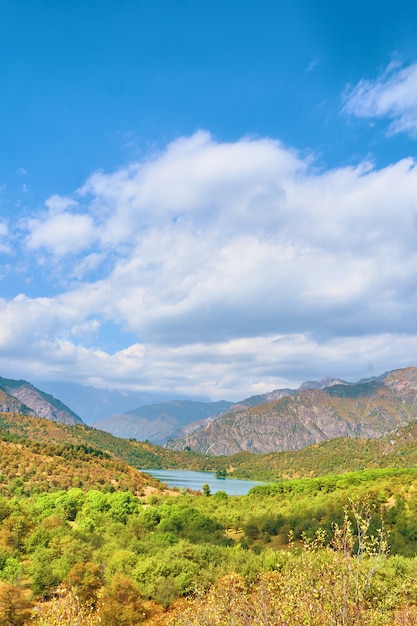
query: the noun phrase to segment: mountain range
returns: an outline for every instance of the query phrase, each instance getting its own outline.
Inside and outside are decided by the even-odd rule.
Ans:
[[[285,388],[259,395],[252,396],[235,403],[222,400],[217,402],[204,402],[192,400],[174,400],[153,404],[149,404],[121,413],[116,413],[108,417],[93,422],[94,427],[104,430],[118,437],[131,438],[143,441],[147,440],[158,445],[162,445],[173,439],[180,439],[211,422],[229,413],[236,413],[244,409],[259,405],[291,395],[296,394],[298,390]],[[341,382],[337,379],[329,378],[320,382],[309,382],[303,383],[302,388],[321,388]]]
[[[353,383],[334,378],[303,383],[298,389],[278,389],[263,395],[252,396],[236,403],[225,402],[200,402],[192,400],[175,400],[142,406],[96,421],[94,425],[96,431],[103,430],[125,439],[147,440],[177,451],[186,450],[212,455],[230,455],[245,451],[259,454],[277,451],[296,450],[337,437],[360,438],[378,437],[417,419],[417,368],[410,367]],[[0,411],[40,417],[70,425],[83,424],[82,420],[73,410],[51,395],[45,393],[26,381],[0,378]]]
[[[339,437],[368,438],[377,437],[417,419],[417,368],[410,367],[386,373],[378,378],[362,380],[357,383],[349,383],[335,379],[328,379],[319,383],[305,383],[296,391],[286,390],[279,398],[247,407],[244,402],[215,419],[211,419],[183,437],[168,442],[166,446],[177,450],[186,449],[212,455],[228,455],[243,451],[259,453],[288,450],[298,450],[312,444]]]

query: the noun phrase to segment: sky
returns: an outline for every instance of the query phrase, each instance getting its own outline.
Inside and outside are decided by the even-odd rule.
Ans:
[[[190,397],[233,400],[330,376],[353,381],[417,363],[417,4],[412,0],[64,0],[2,0],[0,10],[0,372],[2,377],[73,382],[106,388],[165,392]]]

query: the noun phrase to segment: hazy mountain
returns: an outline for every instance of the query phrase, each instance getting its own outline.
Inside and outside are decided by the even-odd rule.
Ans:
[[[172,437],[182,426],[223,412],[233,404],[227,401],[209,402],[200,402],[188,400],[172,400],[167,402],[139,407],[122,414],[116,414],[104,419],[95,422],[94,427],[111,433],[119,437],[134,438],[140,441],[148,440],[157,444],[162,444]]]
[[[176,394],[123,390],[102,389],[70,382],[56,381],[37,381],[36,383],[41,388],[59,398],[74,410],[86,424],[92,424],[100,420],[116,414],[122,414],[138,407],[172,400]]]
[[[192,409],[185,400],[178,400],[163,393],[102,389],[64,381],[37,381],[37,385],[63,402],[86,423],[123,437],[141,440],[146,439],[160,443],[164,442],[171,438],[184,436],[205,424],[203,420],[211,420],[226,411],[234,412],[296,393],[295,389],[277,389],[268,393],[249,397],[237,403],[232,403],[224,401],[224,405],[206,402],[199,398],[190,400]],[[319,388],[337,379],[326,379],[326,381],[304,383],[304,385],[313,385]],[[203,408],[207,403],[208,409]],[[176,404],[181,401],[185,404]]]
[[[82,423],[82,419],[68,407],[59,400],[48,394],[38,389],[28,382],[24,380],[15,380],[0,377],[0,389],[11,397],[15,399],[17,403],[10,404],[9,398],[3,398],[3,411],[33,415],[51,420],[68,424],[73,424]]]
[[[327,386],[317,388],[315,383],[304,384],[298,391],[275,400],[236,411],[230,411],[182,438],[168,442],[167,447],[178,450],[187,447],[194,451],[219,455],[229,455],[243,450],[260,453],[284,450],[296,450],[312,444],[336,437],[378,437],[417,418],[417,368],[412,367],[387,373],[381,377],[351,383],[330,379],[331,385],[326,381],[321,382]]]

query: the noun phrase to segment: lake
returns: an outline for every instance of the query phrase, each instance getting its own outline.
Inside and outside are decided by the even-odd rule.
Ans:
[[[213,473],[182,470],[161,470],[145,469],[147,470],[140,470],[153,476],[170,487],[187,488],[193,490],[202,490],[203,484],[208,484],[212,493],[219,491],[223,491],[230,495],[246,495],[252,487],[263,484],[264,483],[254,481],[233,479],[234,478],[217,479]]]

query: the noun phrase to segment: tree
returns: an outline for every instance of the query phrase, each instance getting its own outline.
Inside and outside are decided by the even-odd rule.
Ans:
[[[211,495],[211,490],[208,484],[204,484],[202,488],[204,495],[208,497],[209,496]]]
[[[147,613],[144,607],[142,598],[134,582],[128,577],[117,574],[111,580],[109,585],[104,589],[102,597],[102,603],[99,609],[99,615],[101,622],[104,626],[134,626],[144,621],[147,617]]]
[[[21,588],[12,585],[7,583],[0,582],[0,626],[19,626],[25,623],[25,620],[29,617],[29,613],[27,610],[29,606],[29,602],[27,601]]]
[[[69,587],[75,590],[80,600],[85,604],[92,606],[94,606],[97,601],[97,594],[103,583],[100,569],[96,564],[89,562],[85,563],[75,563],[68,574],[66,581]]]

